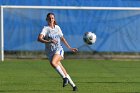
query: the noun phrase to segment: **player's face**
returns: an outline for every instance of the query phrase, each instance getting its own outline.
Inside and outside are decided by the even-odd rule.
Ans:
[[[48,22],[52,24],[53,24],[55,20],[54,15],[49,15]]]

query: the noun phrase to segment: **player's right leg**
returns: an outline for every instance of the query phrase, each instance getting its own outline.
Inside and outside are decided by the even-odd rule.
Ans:
[[[77,87],[76,86],[69,75],[69,73],[68,75],[66,70],[61,63],[60,61],[59,64],[59,65],[63,71],[66,75],[67,79],[68,77],[69,83],[72,87],[73,89],[73,91],[77,91]]]
[[[63,79],[63,87],[64,87],[68,84],[68,80],[66,76],[66,72],[65,74],[59,64],[60,62],[61,59],[62,61],[62,56],[57,54],[55,54],[52,59],[51,64],[61,76]]]

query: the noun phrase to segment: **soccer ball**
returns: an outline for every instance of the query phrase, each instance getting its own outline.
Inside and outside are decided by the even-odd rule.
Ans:
[[[87,44],[91,45],[95,43],[96,41],[96,37],[95,33],[91,32],[86,32],[83,37],[84,42]]]

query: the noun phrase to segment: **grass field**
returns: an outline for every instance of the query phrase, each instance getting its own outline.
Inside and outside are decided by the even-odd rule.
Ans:
[[[72,60],[64,59],[63,64],[72,78],[75,82],[78,87],[78,91],[75,93],[140,93],[140,61],[136,61],[130,60],[131,61],[106,60],[78,59]],[[40,59],[36,60],[32,59],[11,59],[13,60],[8,59],[3,62],[0,62],[0,93],[73,93],[72,89],[69,85],[64,88],[62,86],[62,80],[56,71],[52,68],[47,60]]]

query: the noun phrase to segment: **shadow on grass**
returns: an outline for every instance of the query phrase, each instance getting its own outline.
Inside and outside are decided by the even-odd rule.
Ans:
[[[42,92],[53,93],[57,93],[57,91],[62,91],[60,90],[0,90],[0,92],[32,92],[30,93],[35,92]]]

